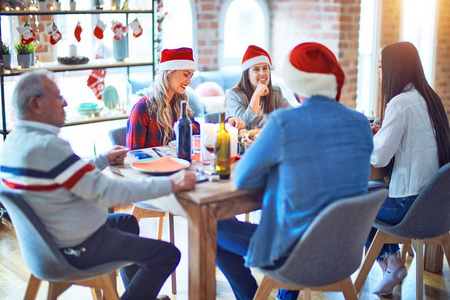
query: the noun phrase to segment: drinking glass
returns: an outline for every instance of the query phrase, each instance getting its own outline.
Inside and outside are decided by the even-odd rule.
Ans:
[[[217,132],[213,131],[215,132],[205,132],[202,136],[202,141],[205,148],[210,154],[211,162],[210,166],[212,175],[213,174],[215,174],[215,159],[216,157],[215,153],[218,149],[217,138]]]

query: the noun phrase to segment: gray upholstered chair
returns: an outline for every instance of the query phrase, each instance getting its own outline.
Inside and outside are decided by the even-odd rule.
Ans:
[[[342,291],[346,299],[357,299],[357,295],[349,276],[360,266],[362,250],[374,220],[380,207],[386,198],[388,193],[386,189],[381,189],[366,194],[340,200],[328,205],[314,220],[307,230],[302,236],[286,261],[280,268],[273,270],[260,269],[265,275],[254,299],[267,299],[272,289],[281,288],[295,290],[305,289],[305,299],[310,299],[311,290],[321,290]]]
[[[132,262],[120,261],[104,264],[83,270],[78,269],[69,264],[40,220],[20,195],[3,191],[0,195],[1,201],[8,211],[10,215],[20,246],[22,257],[31,273],[24,299],[35,299],[42,280],[49,281],[48,299],[55,299],[63,292],[73,284],[91,287],[97,290],[93,294],[94,297],[99,296],[99,289],[103,290],[103,296],[107,299],[119,299],[115,285],[115,271],[119,268],[129,265]]]
[[[416,299],[423,299],[423,271],[424,267],[423,248],[423,244],[434,244],[441,245],[447,258],[447,262],[450,264],[450,185],[450,163],[442,167],[430,180],[420,193],[407,213],[402,221],[396,225],[390,225],[376,220],[373,226],[378,229],[377,233],[367,254],[363,262],[362,266],[355,282],[355,288],[359,292],[362,288],[369,272],[384,243],[410,243],[413,247],[415,251],[416,269]]]
[[[115,129],[110,130],[109,135],[113,146],[119,145],[124,146],[126,146],[126,136],[127,128],[125,125],[124,127],[120,127]]]
[[[160,240],[162,239],[162,234],[164,221],[164,217],[168,214],[169,224],[169,239],[172,244],[174,243],[174,220],[173,215],[165,211],[159,209],[150,204],[143,202],[137,202],[133,204],[133,208],[131,214],[136,217],[137,221],[139,222],[141,218],[149,218],[154,217],[159,218],[158,224],[157,235],[157,239]],[[113,129],[109,132],[110,139],[113,145],[117,145],[126,146],[126,134],[127,126]],[[176,271],[174,271],[171,276],[172,288],[172,293],[176,295]]]
[[[219,123],[220,121],[220,113],[209,113],[204,115],[204,122],[207,123]]]

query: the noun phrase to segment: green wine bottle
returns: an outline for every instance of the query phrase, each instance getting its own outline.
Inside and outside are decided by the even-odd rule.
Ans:
[[[221,111],[220,116],[220,129],[217,134],[216,156],[216,160],[215,169],[221,180],[222,179],[229,179],[230,177],[230,134],[226,131],[225,126],[225,113]]]

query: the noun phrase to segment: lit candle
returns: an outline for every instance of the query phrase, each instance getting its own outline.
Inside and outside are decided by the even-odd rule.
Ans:
[[[69,57],[77,57],[77,46],[73,44],[72,43],[69,47]]]

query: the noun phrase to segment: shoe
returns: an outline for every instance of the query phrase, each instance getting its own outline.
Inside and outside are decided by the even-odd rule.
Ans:
[[[155,300],[171,300],[169,296],[162,294],[161,294],[157,296]]]
[[[401,282],[407,275],[407,270],[404,266],[400,268],[395,270],[388,268],[382,280],[374,291],[373,294],[375,294],[381,296],[386,296],[392,294],[393,290],[397,284]]]

